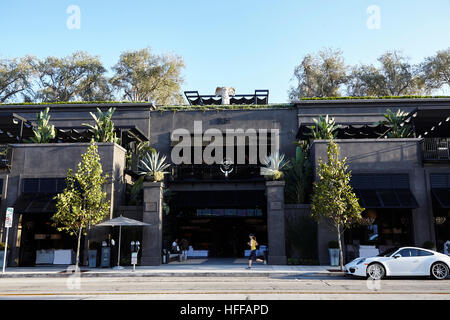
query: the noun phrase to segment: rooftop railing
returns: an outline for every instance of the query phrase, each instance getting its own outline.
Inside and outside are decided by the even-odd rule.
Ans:
[[[424,138],[422,143],[423,161],[450,161],[450,138]]]

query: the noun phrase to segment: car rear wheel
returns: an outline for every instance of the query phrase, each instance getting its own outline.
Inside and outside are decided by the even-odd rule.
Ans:
[[[381,280],[385,275],[385,270],[383,266],[381,264],[377,263],[372,263],[374,264],[370,264],[367,268],[367,275],[369,279],[376,280]]]
[[[436,262],[438,263],[433,264],[431,268],[431,275],[434,279],[441,280],[446,279],[449,275],[449,269],[447,265],[445,263],[441,262]]]

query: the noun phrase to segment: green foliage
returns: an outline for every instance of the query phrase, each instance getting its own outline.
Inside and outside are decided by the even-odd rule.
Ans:
[[[37,122],[37,128],[33,128],[33,132],[35,136],[30,138],[28,142],[37,143],[48,143],[55,139],[56,135],[55,129],[54,125],[49,124],[50,119],[49,110],[48,106],[44,111],[42,111],[38,114],[36,122]]]
[[[291,164],[290,168],[286,171],[285,178],[286,183],[285,192],[286,203],[306,203],[307,196],[311,190],[312,186],[312,177],[313,173],[311,164],[308,158],[307,145],[306,143],[296,146],[296,157],[291,160]]]
[[[339,87],[347,81],[346,68],[342,54],[343,53],[339,50],[326,49],[318,52],[317,54],[307,54],[299,65],[294,69],[294,78],[298,81],[298,85],[290,89],[289,96],[291,102],[303,97],[319,97],[340,96]]]
[[[107,80],[104,76],[106,71],[99,57],[92,56],[86,52],[78,51],[71,55],[63,58],[53,57],[48,57],[44,60],[38,62],[35,69],[38,75],[37,82],[39,89],[32,98],[35,101],[53,102],[58,101],[65,101],[82,100],[86,101],[107,100],[112,98],[111,90]]]
[[[336,125],[335,122],[334,118],[330,118],[327,114],[325,117],[321,116],[317,119],[314,118],[313,120],[315,124],[312,128],[313,132],[311,134],[313,140],[331,139],[330,138],[330,137],[335,138],[336,136],[336,131],[339,127],[339,125]]]
[[[154,55],[148,47],[141,50],[129,51],[122,53],[117,64],[113,67],[114,75],[110,83],[119,91],[123,92],[123,98],[132,101],[151,101],[157,104],[181,103],[183,99],[180,91],[183,80],[181,76],[181,71],[185,66],[182,58],[175,55]]]
[[[132,205],[136,205],[139,203],[139,199],[140,193],[142,189],[145,176],[141,176],[136,180],[130,190],[130,195],[129,204]]]
[[[327,147],[327,164],[319,158],[317,170],[317,179],[313,185],[313,193],[311,207],[311,216],[319,222],[324,221],[330,224],[337,232],[340,251],[340,259],[341,269],[343,269],[343,255],[341,237],[345,229],[352,226],[352,224],[357,223],[362,219],[361,214],[364,209],[360,207],[358,200],[350,184],[351,173],[346,162],[346,158],[339,160],[339,148],[332,138]]]
[[[28,101],[27,95],[31,90],[33,78],[35,77],[35,71],[34,66],[36,63],[36,58],[31,56],[26,56],[22,58],[6,59],[0,59],[0,103],[1,103],[13,100],[20,93]]]
[[[385,119],[376,123],[376,125],[382,124],[390,128],[386,134],[388,138],[406,138],[412,136],[412,131],[410,125],[405,122],[408,114],[405,112],[398,109],[396,113],[394,113],[388,108],[385,115],[384,114]]]
[[[424,77],[426,86],[433,89],[438,89],[446,85],[450,86],[450,48],[437,52],[435,56],[427,57],[421,65],[421,69]]]
[[[282,172],[289,168],[289,161],[284,160],[284,154],[280,155],[277,151],[269,156],[264,158],[262,162],[265,167],[261,167],[260,174],[264,176],[269,180],[282,180],[284,173]]]
[[[56,211],[52,218],[54,225],[60,231],[64,231],[73,236],[77,236],[78,240],[76,266],[78,267],[81,234],[86,232],[86,228],[94,225],[102,221],[110,212],[110,204],[103,186],[107,183],[108,175],[103,172],[97,145],[92,141],[86,152],[81,155],[81,161],[78,165],[76,174],[70,168],[67,173],[66,184],[66,189],[54,198],[57,200]]]
[[[0,251],[4,251],[5,247],[5,243],[1,242],[0,243]],[[8,251],[10,248],[8,244],[8,246]]]
[[[168,168],[171,164],[165,163],[166,156],[159,158],[159,152],[155,153],[156,152],[149,152],[140,162],[139,168],[141,172],[140,174],[151,178],[155,182],[162,181],[164,178],[164,174],[170,173],[164,170]]]
[[[86,126],[94,131],[94,138],[95,142],[111,142],[118,143],[120,142],[115,133],[114,128],[114,124],[112,120],[112,116],[116,109],[112,107],[107,110],[104,114],[98,107],[97,110],[97,116],[91,112],[90,113],[93,118],[95,122],[95,125],[92,125],[83,123],[83,126]]]

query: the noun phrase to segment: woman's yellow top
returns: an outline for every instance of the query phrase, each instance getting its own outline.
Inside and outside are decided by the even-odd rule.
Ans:
[[[256,250],[256,240],[251,239],[253,240],[250,241],[250,244],[251,250]]]

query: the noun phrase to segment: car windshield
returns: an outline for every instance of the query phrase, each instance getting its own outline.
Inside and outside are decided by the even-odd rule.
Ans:
[[[389,256],[399,249],[400,248],[392,248],[388,249],[378,255],[378,257],[387,257]]]

